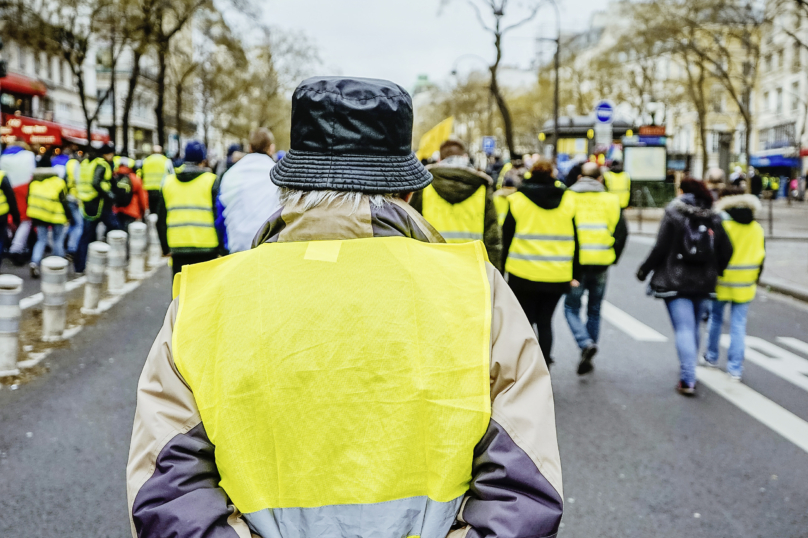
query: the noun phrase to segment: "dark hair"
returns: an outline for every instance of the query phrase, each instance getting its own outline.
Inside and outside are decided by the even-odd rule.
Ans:
[[[702,181],[690,178],[681,180],[680,189],[686,194],[692,194],[696,199],[699,202],[707,208],[712,207],[713,199],[709,190]]]
[[[442,143],[440,147],[440,159],[443,160],[450,157],[455,156],[464,156],[467,152],[465,145],[461,141],[457,140],[450,139]]]
[[[553,173],[554,169],[552,161],[545,158],[539,158],[533,165],[531,172],[531,176],[528,181],[532,183],[547,183],[551,184],[554,183]]]
[[[727,196],[740,195],[746,194],[745,188],[734,186],[729,186],[725,189],[720,192],[719,199]]]

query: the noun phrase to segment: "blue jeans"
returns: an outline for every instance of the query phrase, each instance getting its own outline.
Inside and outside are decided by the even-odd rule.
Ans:
[[[84,221],[78,201],[69,201],[68,204],[72,214],[74,222],[74,224],[70,225],[68,231],[67,253],[75,254],[78,249],[79,243],[81,238]]]
[[[742,376],[745,350],[745,341],[748,310],[750,303],[739,303],[731,302],[730,329],[730,346],[728,352],[728,360],[727,371],[731,376]],[[708,332],[708,345],[705,359],[711,363],[717,363],[719,356],[719,347],[725,309],[728,301],[713,301]]]
[[[608,274],[608,270],[591,270],[583,269],[579,286],[571,288],[565,299],[564,310],[567,321],[580,350],[598,342],[600,328],[600,311],[605,292]],[[582,299],[585,290],[588,294],[587,321],[585,325],[582,321],[580,312]]]
[[[99,220],[93,220],[84,218],[82,233],[79,242],[78,248],[74,257],[74,271],[82,274],[85,270],[89,244],[97,239],[97,228]],[[104,208],[99,221],[105,224],[107,231],[119,229],[118,222],[113,212]]]
[[[709,300],[705,298],[693,298],[680,297],[665,300],[675,333],[675,341],[680,363],[680,380],[692,387],[696,385],[696,369],[700,338],[699,331],[699,325],[703,314],[708,306]]]
[[[48,243],[48,232],[49,226],[53,231],[53,240],[52,253],[54,256],[65,257],[64,246],[64,234],[67,228],[63,225],[36,225],[37,239],[33,248],[31,262],[39,266],[44,255],[45,249]]]

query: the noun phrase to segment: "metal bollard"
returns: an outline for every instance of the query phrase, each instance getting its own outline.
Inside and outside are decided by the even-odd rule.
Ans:
[[[68,267],[68,261],[62,257],[51,256],[43,260],[41,264],[41,288],[43,296],[43,318],[42,337],[43,341],[59,341],[66,327],[66,287]]]
[[[128,226],[129,238],[129,266],[128,271],[130,279],[141,279],[145,277],[145,258],[147,247],[147,232],[148,228],[146,224],[139,222],[134,222]]]
[[[99,302],[103,283],[105,270],[110,247],[104,242],[97,241],[90,244],[88,250],[88,256],[86,270],[86,283],[84,289],[84,300],[82,309],[82,313],[89,314],[97,312]]]
[[[153,213],[148,216],[148,267],[159,267],[162,263],[162,250],[157,229],[157,224],[158,216]]]
[[[15,275],[0,275],[0,376],[18,375],[20,371],[17,367],[18,349],[18,336],[21,311],[19,305],[19,301],[22,290],[23,280]]]
[[[126,247],[128,234],[123,231],[115,230],[107,233],[107,242],[110,248],[108,256],[108,291],[113,294],[122,292],[126,279],[125,271],[127,263],[126,260]]]

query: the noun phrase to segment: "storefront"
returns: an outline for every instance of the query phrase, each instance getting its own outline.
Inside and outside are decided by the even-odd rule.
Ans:
[[[8,144],[17,141],[21,141],[33,146],[62,146],[66,144],[75,144],[83,146],[87,146],[86,131],[83,129],[19,115],[3,114],[3,120],[0,135],[3,144]],[[93,147],[99,147],[110,140],[109,135],[106,131],[92,131],[92,143]]]

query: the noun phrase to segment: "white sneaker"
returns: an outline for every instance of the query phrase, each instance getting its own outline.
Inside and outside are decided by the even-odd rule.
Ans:
[[[698,363],[701,366],[712,368],[719,368],[717,362],[715,363],[708,361],[705,356],[699,356]]]
[[[742,375],[728,374],[730,378],[731,381],[739,383],[742,381]]]

